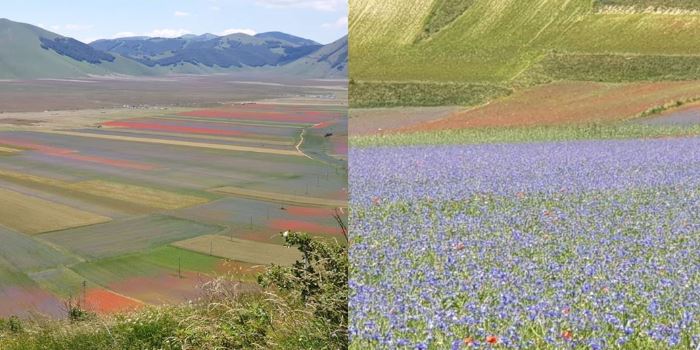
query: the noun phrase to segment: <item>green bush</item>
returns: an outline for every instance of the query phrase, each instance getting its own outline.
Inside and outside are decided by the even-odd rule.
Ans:
[[[271,287],[279,289],[293,303],[304,305],[311,310],[316,318],[327,322],[324,326],[331,330],[325,342],[341,348],[347,347],[348,306],[349,292],[347,284],[348,280],[349,263],[346,246],[336,243],[329,243],[312,239],[309,235],[293,233],[286,237],[287,244],[298,247],[303,255],[303,260],[298,261],[291,267],[274,266],[260,276],[259,280],[262,287]]]

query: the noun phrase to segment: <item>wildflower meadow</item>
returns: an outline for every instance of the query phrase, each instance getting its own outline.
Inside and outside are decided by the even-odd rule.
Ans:
[[[473,348],[528,349],[694,349],[700,347],[700,151],[700,137],[658,139],[569,141],[532,143],[437,146],[371,147],[350,150],[351,226],[350,331],[352,348],[461,349]]]

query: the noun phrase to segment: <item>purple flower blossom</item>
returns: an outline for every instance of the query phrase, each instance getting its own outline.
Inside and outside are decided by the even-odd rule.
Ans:
[[[487,336],[496,335],[502,348],[589,348],[604,349],[617,346],[633,349],[655,343],[662,347],[697,347],[700,330],[700,151],[700,138],[654,140],[586,141],[530,144],[351,149],[350,163],[352,263],[350,335],[357,348],[456,348],[468,337],[473,338],[473,348],[488,348]]]

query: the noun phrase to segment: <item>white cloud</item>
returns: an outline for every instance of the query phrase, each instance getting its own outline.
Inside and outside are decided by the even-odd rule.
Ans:
[[[61,31],[76,32],[89,30],[95,27],[93,25],[75,24],[66,24],[64,25],[55,25],[49,26],[49,29],[55,31]]]
[[[299,7],[310,8],[322,11],[336,11],[347,7],[347,0],[255,0],[258,4],[269,7],[276,7],[280,8],[293,7]]]
[[[174,38],[193,33],[189,30],[185,29],[156,29],[143,35],[153,37]]]
[[[138,36],[138,34],[133,32],[129,32],[127,31],[125,32],[120,32],[113,35],[112,38],[116,39],[117,38],[133,37]]]
[[[227,29],[219,33],[218,34],[218,35],[223,36],[231,35],[232,34],[241,33],[253,36],[254,35],[258,33],[255,30],[247,28],[246,29],[230,28],[232,29]]]
[[[190,13],[182,11],[176,11],[175,13],[174,11],[174,16],[179,17],[185,17],[190,15]]]
[[[213,11],[217,12],[221,10],[222,9],[218,6],[211,6],[208,8],[212,11]]]
[[[348,17],[344,16],[339,18],[335,22],[329,23],[325,23],[321,26],[324,28],[347,28],[348,24]]]

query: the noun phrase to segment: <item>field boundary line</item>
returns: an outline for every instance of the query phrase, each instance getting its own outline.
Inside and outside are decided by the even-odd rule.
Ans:
[[[79,132],[48,130],[42,130],[36,132],[59,135],[112,140],[117,141],[136,142],[154,144],[199,148],[241,152],[260,153],[290,156],[304,156],[295,151],[269,149],[257,147],[238,146],[217,144],[183,141],[178,141],[162,139],[151,139],[127,136],[105,135],[91,134]]]
[[[346,201],[313,197],[300,196],[296,195],[286,194],[244,189],[230,186],[226,186],[210,189],[210,191],[238,197],[255,199],[270,202],[293,204],[309,205],[319,207],[329,207],[333,208],[342,207],[346,207],[349,205]]]

